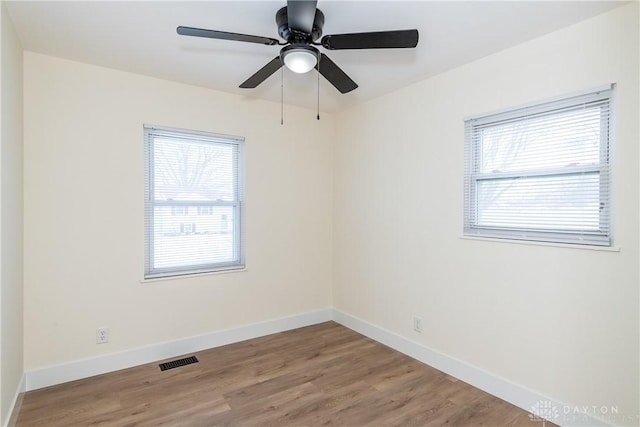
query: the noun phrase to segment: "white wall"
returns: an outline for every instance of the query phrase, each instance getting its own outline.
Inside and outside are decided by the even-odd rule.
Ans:
[[[0,151],[0,326],[0,424],[5,425],[18,393],[23,375],[23,215],[23,161],[22,134],[23,130],[22,97],[22,48],[7,13],[5,2],[0,2],[1,40],[0,96],[1,100],[0,113],[1,118]]]
[[[280,126],[280,105],[27,52],[24,56],[25,188],[25,367],[27,371],[82,359],[330,307],[331,303],[332,198],[333,118],[327,113],[318,122],[313,111],[285,106],[285,126]],[[143,273],[143,123],[245,136],[246,179],[247,271],[140,284]],[[95,345],[95,328],[103,326],[110,327],[110,343]]]
[[[410,339],[558,401],[576,405],[616,406],[620,414],[637,417],[639,410],[639,266],[639,222],[638,125],[639,82],[638,3],[633,4],[466,65],[336,115],[334,194],[334,306],[339,310]],[[464,118],[617,82],[613,193],[615,245],[621,251],[613,252],[462,239]],[[412,330],[412,314],[424,318],[424,331],[421,335]],[[611,423],[633,425],[640,419],[619,417]]]

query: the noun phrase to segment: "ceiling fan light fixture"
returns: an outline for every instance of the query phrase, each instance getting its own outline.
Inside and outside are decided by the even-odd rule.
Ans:
[[[290,45],[283,48],[281,53],[283,61],[287,68],[296,73],[306,73],[313,69],[316,66],[317,62],[318,51],[314,47],[306,45]]]

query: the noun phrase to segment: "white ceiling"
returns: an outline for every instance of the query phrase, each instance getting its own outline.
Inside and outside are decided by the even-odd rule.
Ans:
[[[237,86],[278,54],[280,47],[176,35],[176,27],[181,25],[278,38],[274,15],[287,1],[260,1],[8,1],[8,10],[25,50],[31,51],[267,100],[280,102],[280,73],[274,74],[255,89],[241,89]],[[319,0],[318,6],[325,14],[324,34],[331,34],[417,28],[420,36],[417,49],[329,51],[320,48],[360,86],[352,92],[342,95],[324,79],[320,78],[320,101],[322,111],[332,111],[367,100],[490,54],[607,11],[628,2],[608,1],[347,1]],[[285,103],[316,108],[317,73],[298,75],[286,70],[284,74]]]

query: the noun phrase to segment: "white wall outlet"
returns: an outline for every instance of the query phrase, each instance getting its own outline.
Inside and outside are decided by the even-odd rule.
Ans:
[[[101,344],[108,343],[109,339],[109,328],[107,327],[96,328],[96,342],[97,344]]]
[[[414,331],[419,332],[417,333],[422,333],[423,329],[423,323],[422,318],[415,316],[413,316],[413,327]]]

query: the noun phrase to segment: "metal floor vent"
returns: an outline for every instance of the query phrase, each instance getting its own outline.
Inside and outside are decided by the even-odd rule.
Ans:
[[[195,356],[191,356],[186,358],[174,360],[169,362],[159,364],[161,371],[163,371],[199,362],[197,358]]]

